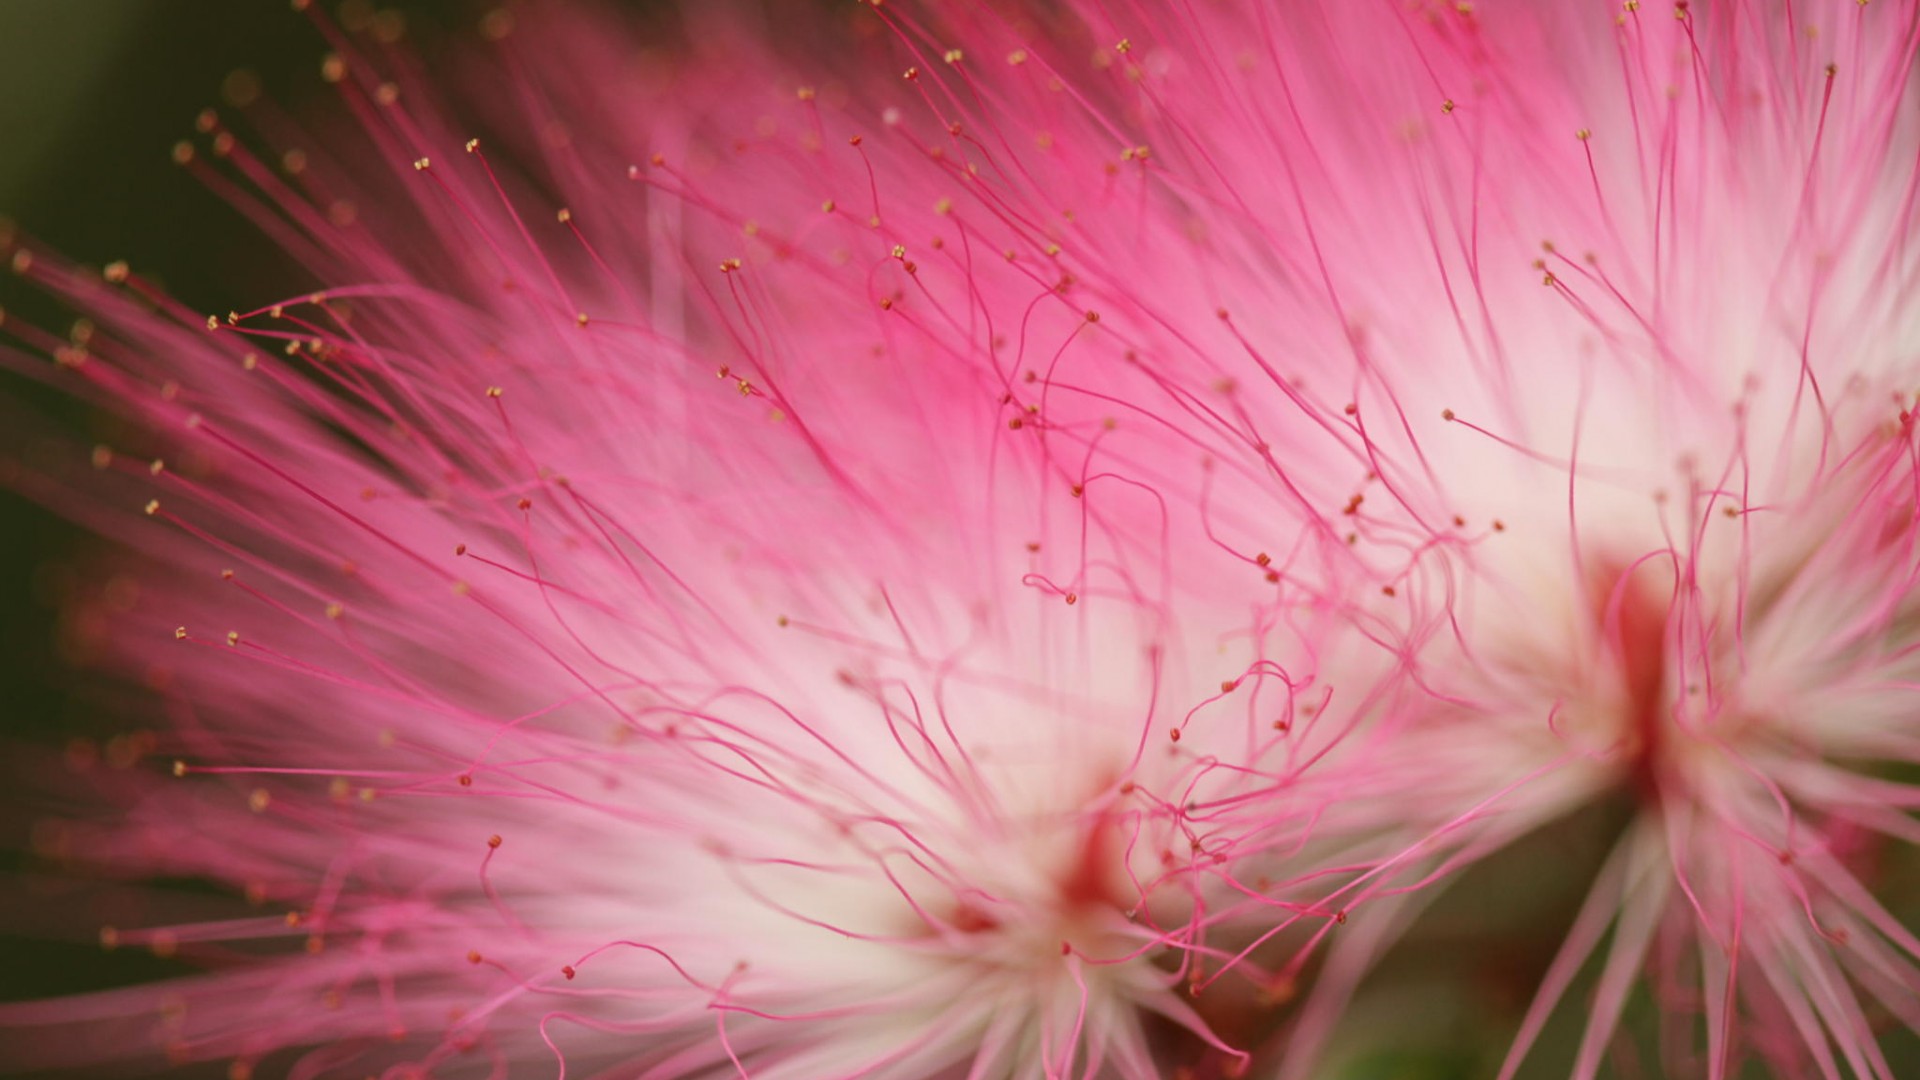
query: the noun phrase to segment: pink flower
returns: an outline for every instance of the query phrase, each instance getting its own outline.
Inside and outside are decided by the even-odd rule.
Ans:
[[[1619,792],[1637,808],[1551,966],[1499,1075],[1541,1058],[1582,1078],[1624,1069],[1622,1010],[1643,985],[1662,1014],[1659,1074],[1723,1077],[1756,1060],[1783,1076],[1895,1076],[1879,1033],[1920,1024],[1920,942],[1892,911],[1874,851],[1912,843],[1917,704],[1915,382],[1920,324],[1911,305],[1917,124],[1910,82],[1920,23],[1915,5],[1547,5],[1531,15],[1503,6],[1407,18],[1404,59],[1343,82],[1346,125],[1307,113],[1319,183],[1299,182],[1306,280],[1324,291],[1281,316],[1297,337],[1323,332],[1322,374],[1351,404],[1309,398],[1285,423],[1319,423],[1328,436],[1318,461],[1353,461],[1356,549],[1384,593],[1365,617],[1429,700],[1404,712],[1378,775],[1431,830],[1424,859],[1448,871]],[[1401,112],[1380,89],[1405,79],[1448,96],[1435,114],[1410,122],[1401,147],[1378,137]],[[1584,1035],[1563,1061],[1535,1045],[1556,1008],[1585,1014]]]
[[[176,153],[316,277],[315,292],[190,312],[124,264],[96,276],[21,240],[15,268],[87,313],[69,337],[18,329],[76,391],[131,422],[128,444],[94,452],[98,475],[26,477],[29,488],[138,550],[141,601],[108,635],[124,666],[154,684],[155,768],[107,777],[109,812],[63,826],[63,849],[115,876],[208,879],[226,896],[117,920],[104,939],[202,963],[203,977],[0,1012],[46,1033],[19,1051],[28,1064],[164,1056],[302,1076],[547,1071],[659,1076],[1157,1076],[1176,1066],[1243,1072],[1320,936],[1347,920],[1336,889],[1403,845],[1389,807],[1340,804],[1348,738],[1374,699],[1327,686],[1319,665],[1362,646],[1323,640],[1342,616],[1336,581],[1290,575],[1342,540],[1275,484],[1219,384],[1246,362],[1212,363],[1123,268],[1192,242],[1161,167],[1144,146],[1113,147],[1052,65],[1091,48],[1085,27],[1016,27],[979,15],[929,59],[919,30],[889,8],[844,27],[798,28],[863,58],[847,70],[719,20],[636,62],[622,28],[556,11],[514,30],[493,15],[471,114],[322,18],[338,49],[323,69],[363,128],[316,141],[266,106],[201,117],[201,138]],[[954,105],[976,62],[1019,101]],[[1107,47],[1091,78],[1122,88],[1137,59]],[[1208,305],[1189,315],[1216,349],[1233,336]]]
[[[1653,976],[1670,1074],[1728,1076],[1754,1058],[1787,1075],[1892,1076],[1877,1029],[1920,1026],[1920,944],[1884,906],[1866,850],[1911,841],[1914,655],[1913,259],[1916,3],[1480,3],[929,5],[896,1],[763,26],[693,5],[675,33],[546,8],[483,20],[486,38],[427,79],[379,21],[317,22],[354,129],[315,137],[265,105],[207,117],[181,157],[314,277],[316,292],[192,312],[122,265],[97,278],[21,240],[14,267],[87,314],[70,335],[17,328],[77,392],[130,420],[129,444],[94,454],[100,476],[23,474],[26,487],[135,548],[142,597],[110,642],[155,688],[158,769],[106,776],[100,816],[65,826],[65,847],[115,875],[206,878],[225,892],[107,935],[205,963],[193,980],[0,1011],[55,1034],[27,1063],[161,1054],[302,1076],[560,1072],[682,1077],[1309,1075],[1383,1037],[1341,1022],[1368,973],[1453,872],[1616,792],[1636,807],[1512,1045],[1510,1075],[1598,952],[1574,1075],[1599,1073],[1633,988]]]

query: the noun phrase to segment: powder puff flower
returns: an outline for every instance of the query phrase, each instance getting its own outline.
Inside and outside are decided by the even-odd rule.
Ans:
[[[193,312],[124,263],[94,275],[16,237],[13,269],[85,313],[65,336],[14,322],[10,368],[61,383],[123,420],[124,436],[93,451],[94,474],[16,469],[26,489],[134,550],[109,565],[112,600],[74,614],[152,693],[137,768],[97,776],[104,812],[43,829],[61,858],[118,877],[211,881],[217,893],[133,892],[102,939],[203,965],[191,979],[0,1011],[23,1064],[226,1059],[235,1075],[520,1075],[527,1069],[667,1077],[1159,1076],[1174,1068],[1243,1073],[1323,937],[1348,919],[1340,890],[1405,847],[1394,807],[1345,799],[1390,681],[1334,685],[1326,672],[1377,667],[1370,643],[1343,639],[1346,542],[1277,463],[1279,444],[1231,390],[1261,372],[1200,282],[1161,266],[1170,251],[1236,265],[1256,237],[1198,238],[1210,196],[1136,138],[1110,150],[1174,54],[1139,55],[1082,20],[1047,26],[974,17],[938,34],[888,6],[782,53],[733,21],[700,16],[636,61],[621,27],[555,10],[482,23],[497,45],[465,77],[479,106],[445,105],[371,18],[368,42],[318,16],[335,49],[323,66],[360,128],[316,139],[267,105],[207,115],[176,154],[314,277],[313,291]]]
[[[99,1044],[313,1074],[559,1067],[664,1076],[1153,1076],[1175,1069],[1312,1076],[1366,972],[1448,873],[1615,791],[1638,807],[1513,1043],[1514,1072],[1593,954],[1602,954],[1572,1072],[1597,1075],[1634,986],[1655,974],[1670,1073],[1731,1076],[1753,1055],[1787,1075],[1891,1076],[1876,1030],[1920,1026],[1915,939],[1875,897],[1871,837],[1910,841],[1913,451],[1915,114],[1909,77],[1920,24],[1914,3],[1365,3],[857,7],[815,24],[783,12],[777,36],[699,7],[637,60],[622,29],[545,8],[483,23],[499,51],[429,83],[371,16],[368,47],[322,18],[333,80],[361,128],[316,139],[262,105],[179,154],[314,276],[313,293],[195,314],[118,265],[104,284],[23,242],[14,267],[88,313],[73,335],[18,334],[83,393],[134,422],[93,481],[26,473],[21,483],[139,549],[145,586],[111,643],[166,705],[155,756],[182,775],[113,774],[116,815],[65,826],[63,849],[109,871],[211,879],[238,895],[110,933],[209,965],[194,981],[10,1010],[12,1021],[85,1025]],[[1274,1007],[1311,982],[1285,1027]]]
[[[1499,1075],[1530,1065],[1555,1010],[1585,1011],[1584,1035],[1559,1066],[1582,1078],[1603,1072],[1636,986],[1651,986],[1665,1075],[1733,1076],[1753,1060],[1781,1075],[1891,1077],[1898,1071],[1879,1046],[1885,1028],[1920,1029],[1920,942],[1880,896],[1881,851],[1913,842],[1917,577],[1914,393],[1920,370],[1913,207],[1920,128],[1910,82],[1920,23],[1914,4],[1674,4],[1556,4],[1529,13],[1498,5],[1408,19],[1405,58],[1343,85],[1347,127],[1335,134],[1331,110],[1305,113],[1300,130],[1319,137],[1297,188],[1312,304],[1283,317],[1297,335],[1346,333],[1346,348],[1326,348],[1351,396],[1344,421],[1310,405],[1294,415],[1329,432],[1323,461],[1365,461],[1355,533],[1384,594],[1364,622],[1406,660],[1404,676],[1431,697],[1378,762],[1412,815],[1428,815],[1431,864],[1452,869],[1621,791],[1638,807],[1549,968]],[[1374,136],[1400,115],[1402,83],[1447,94],[1398,146]],[[1572,992],[1591,961],[1590,989]]]

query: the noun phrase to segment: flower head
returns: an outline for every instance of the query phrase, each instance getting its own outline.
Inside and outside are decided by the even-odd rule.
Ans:
[[[509,133],[473,138],[434,93],[319,20],[340,47],[323,69],[364,125],[352,159],[299,135],[254,135],[214,113],[179,157],[270,230],[320,287],[211,316],[189,311],[124,265],[98,277],[24,244],[17,269],[83,309],[98,331],[65,346],[23,329],[81,391],[126,417],[133,446],[97,450],[95,491],[129,484],[103,529],[131,530],[159,577],[113,648],[155,678],[171,723],[154,775],[126,777],[110,819],[66,825],[68,851],[113,873],[209,879],[234,897],[192,918],[110,929],[115,946],[147,945],[221,969],[182,984],[14,1010],[16,1022],[105,1029],[107,1039],[43,1052],[54,1061],[157,1053],[254,1069],[304,1047],[296,1071],[458,1069],[469,1058],[677,1076],[1155,1075],[1176,1064],[1242,1070],[1250,1051],[1224,1041],[1202,996],[1284,994],[1306,954],[1251,953],[1281,918],[1328,929],[1346,918],[1325,896],[1392,831],[1364,814],[1337,828],[1332,787],[1312,778],[1366,707],[1320,685],[1318,641],[1338,604],[1321,581],[1286,582],[1287,560],[1210,540],[1209,522],[1252,520],[1258,507],[1206,509],[1216,492],[1257,490],[1254,457],[1225,470],[1166,416],[1141,298],[1104,275],[1083,285],[1064,250],[1079,228],[1033,169],[1068,176],[1092,207],[1118,182],[1151,193],[1143,147],[1123,179],[1097,158],[991,147],[925,89],[966,69],[886,79],[891,106],[863,106],[848,85],[796,92],[766,41],[723,24],[683,45],[674,82],[606,46],[609,23],[557,16],[499,43],[519,99],[469,122]],[[1058,78],[1008,63],[1021,93],[1063,109]],[[875,54],[914,49],[920,29],[880,21]],[[53,477],[41,494],[80,514],[104,513]],[[971,30],[990,43],[1012,32],[986,19]]]
[[[1453,866],[1617,791],[1639,807],[1551,968],[1501,1074],[1513,1075],[1586,961],[1603,955],[1573,1075],[1596,1075],[1642,971],[1656,971],[1657,1005],[1674,1017],[1664,1049],[1671,1073],[1726,1076],[1755,1055],[1786,1075],[1894,1075],[1874,1029],[1914,1017],[1916,938],[1877,899],[1861,843],[1911,839],[1910,790],[1893,779],[1911,759],[1915,487],[1912,384],[1920,327],[1906,304],[1916,135],[1908,82],[1916,25],[1912,9],[1836,8],[1797,30],[1785,4],[1679,5],[1657,18],[1631,4],[1609,31],[1587,5],[1559,5],[1550,16],[1582,20],[1547,52],[1523,52],[1514,14],[1490,9],[1461,23],[1460,54],[1481,85],[1444,114],[1456,129],[1377,182],[1357,229],[1311,215],[1329,290],[1364,296],[1389,287],[1401,301],[1353,321],[1354,422],[1331,441],[1367,458],[1378,481],[1360,513],[1393,599],[1376,613],[1432,703],[1410,715],[1394,752],[1414,773],[1395,782],[1436,797],[1433,841]]]

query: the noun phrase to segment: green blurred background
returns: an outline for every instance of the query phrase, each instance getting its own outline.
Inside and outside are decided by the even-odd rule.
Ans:
[[[266,93],[295,109],[324,92],[318,65],[326,47],[317,31],[284,0],[0,0],[0,214],[36,242],[91,266],[123,258],[196,307],[226,307],[236,284],[292,277],[254,230],[170,161],[171,146],[192,133],[196,113],[220,102],[222,81],[238,68],[256,72]],[[64,597],[87,584],[78,559],[98,544],[0,481],[0,754],[10,759],[0,784],[44,764],[31,749],[57,748],[74,736],[106,737],[133,727],[123,688],[105,673],[87,672],[65,646],[58,612]],[[64,893],[34,887],[41,864],[23,853],[41,806],[15,788],[0,808],[0,1001],[89,988],[162,974],[170,965],[130,949],[106,955],[61,903]],[[102,422],[58,395],[0,374],[0,458],[82,454],[102,434]],[[0,269],[0,309],[11,318],[59,328],[70,316]],[[462,0],[413,0],[401,6],[426,37],[476,4]]]

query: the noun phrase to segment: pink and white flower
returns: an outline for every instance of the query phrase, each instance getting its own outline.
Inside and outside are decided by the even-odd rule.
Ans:
[[[33,1061],[163,1053],[307,1076],[580,1070],[663,1077],[1307,1075],[1360,1038],[1340,1018],[1370,969],[1452,872],[1618,792],[1637,807],[1507,1056],[1513,1073],[1591,955],[1603,953],[1573,1074],[1598,1074],[1632,989],[1654,973],[1669,1073],[1731,1077],[1752,1056],[1788,1075],[1891,1077],[1877,1026],[1920,1028],[1920,944],[1878,897],[1862,838],[1912,842],[1915,530],[1913,250],[1920,8],[1908,0],[1677,2],[930,5],[878,0],[817,19],[690,7],[670,33],[540,5],[487,16],[488,45],[428,79],[406,53],[317,17],[354,130],[316,138],[265,106],[214,115],[180,154],[314,277],[315,292],[191,312],[122,265],[99,278],[19,240],[14,267],[87,313],[74,335],[6,326],[132,431],[91,480],[24,474],[38,494],[136,547],[145,589],[113,647],[158,687],[161,769],[112,776],[113,812],[66,826],[70,850],[117,873],[207,878],[234,895],[110,936],[205,960],[205,977],[0,1013],[96,1034]]]

